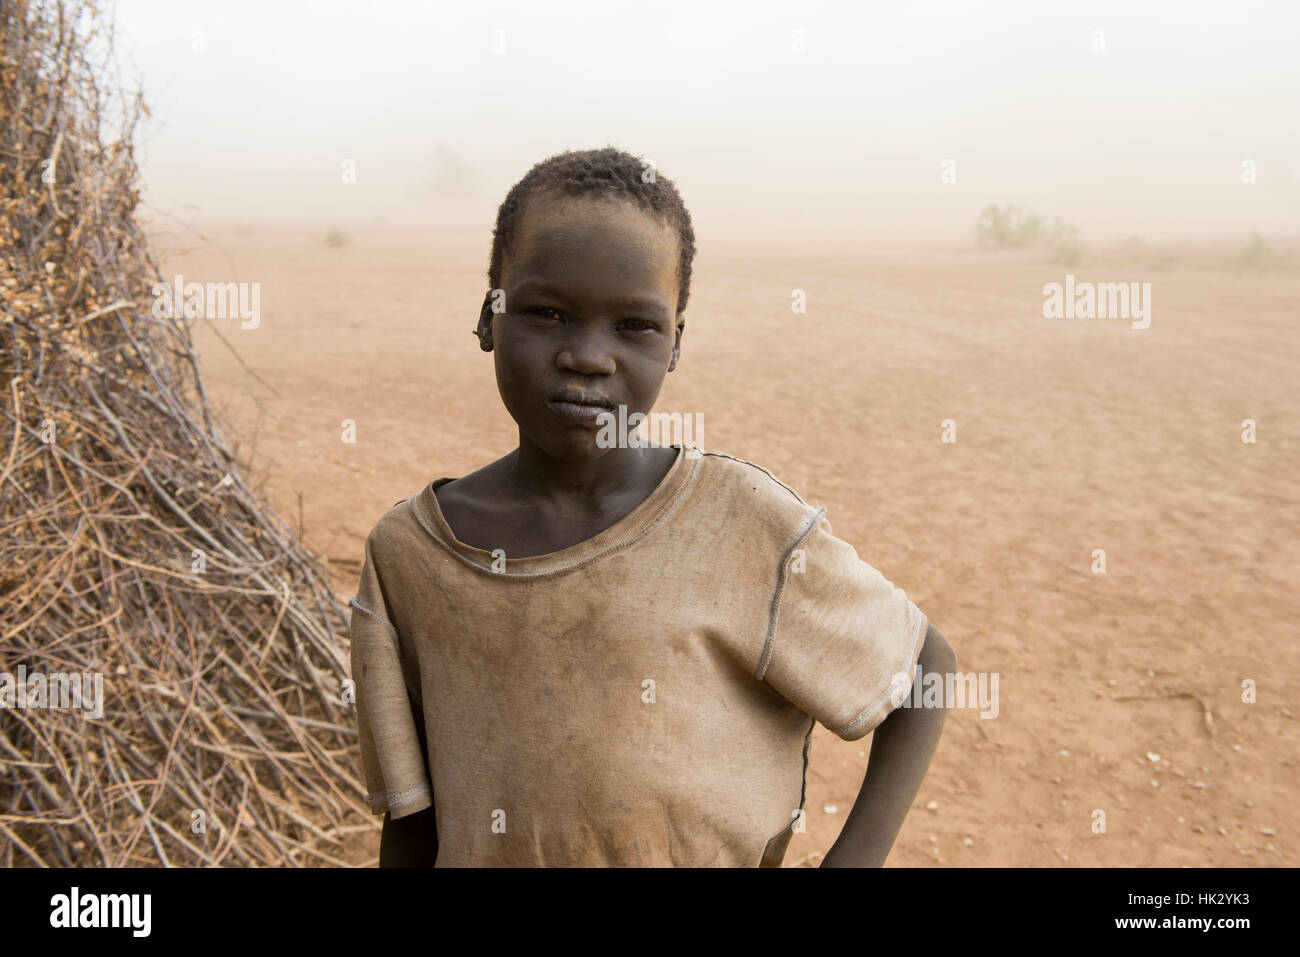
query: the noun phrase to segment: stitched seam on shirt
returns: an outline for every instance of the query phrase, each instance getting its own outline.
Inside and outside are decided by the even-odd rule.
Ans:
[[[834,733],[840,736],[851,733],[865,721],[874,709],[878,708],[883,700],[889,699],[890,689],[888,689],[875,699],[852,721]],[[921,637],[921,625],[926,620],[923,614],[918,610],[914,636],[909,646],[908,654],[905,663],[912,661],[914,652]]]
[[[803,759],[803,768],[801,778],[801,794],[799,804],[792,816],[792,821],[771,837],[766,843],[760,859],[760,866],[767,858],[772,845],[788,832],[795,833],[794,829],[799,822],[799,814],[804,811],[807,795],[807,776],[810,763],[810,756],[812,736],[816,723],[816,719],[812,717],[806,734],[802,751]]]
[[[401,641],[400,636],[396,629],[388,619],[363,605],[356,597],[349,601],[349,606],[354,606],[368,616],[384,625],[387,629],[396,649],[401,667],[403,682],[409,697],[412,701],[418,700],[422,702],[422,698],[411,678],[406,663],[406,654]]]
[[[808,525],[786,552],[780,566],[777,586],[771,603],[768,628],[762,653],[756,675],[759,680],[763,681],[774,651],[775,636],[779,610],[788,576],[788,565],[793,554],[812,533],[825,515],[826,510],[825,506],[818,506],[809,521]]]
[[[418,786],[394,792],[390,791],[373,792],[365,796],[368,804],[373,805],[380,801],[390,805],[397,804],[421,796],[431,791],[429,784],[425,783]]]
[[[760,465],[722,452],[705,450],[702,454],[722,457],[749,466],[761,472],[792,495],[797,501],[806,506],[810,505],[797,492],[774,475],[771,471]]]
[[[681,487],[670,501],[661,506],[659,511],[633,537],[613,544],[600,551],[562,566],[538,572],[511,572],[497,573],[464,555],[444,541],[424,520],[412,499],[410,505],[410,512],[420,526],[452,556],[469,567],[494,577],[510,580],[532,580],[565,574],[631,546],[667,519],[687,497],[686,493],[698,476],[697,459],[689,459],[693,464]]]
[[[393,639],[397,642],[400,649],[400,641],[399,636],[395,627],[386,617],[368,608],[361,603],[355,596],[348,602],[349,606],[354,607],[365,615],[385,626]]]

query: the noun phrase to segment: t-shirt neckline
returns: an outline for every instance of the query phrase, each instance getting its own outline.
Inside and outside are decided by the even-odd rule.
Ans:
[[[463,562],[485,573],[508,577],[532,578],[567,571],[629,546],[665,519],[695,475],[701,455],[689,456],[684,446],[673,444],[678,453],[668,471],[648,496],[631,511],[609,527],[587,539],[555,552],[513,559],[507,554],[503,568],[491,551],[472,546],[457,539],[442,513],[434,490],[442,485],[454,481],[455,477],[439,477],[427,484],[411,501],[411,509],[417,520],[438,543]]]

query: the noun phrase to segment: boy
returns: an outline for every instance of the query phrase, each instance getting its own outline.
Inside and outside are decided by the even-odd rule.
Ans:
[[[596,440],[609,414],[648,413],[679,357],[695,245],[691,220],[674,185],[626,153],[610,148],[560,154],[538,164],[509,192],[497,215],[486,296],[475,333],[494,360],[499,393],[519,429],[519,448],[469,476],[437,479],[389,510],[370,533],[350,627],[367,803],[384,816],[380,866],[779,866],[802,817],[812,728],[818,720],[849,741],[876,730],[867,778],[824,867],[883,864],[926,769],[943,725],[943,709],[897,709],[919,662],[927,672],[955,670],[952,648],[910,601],[831,532],[823,510],[809,505],[764,469],[723,453],[655,445],[611,449]]]

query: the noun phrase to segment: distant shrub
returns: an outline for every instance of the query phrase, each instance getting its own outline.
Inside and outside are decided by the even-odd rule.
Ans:
[[[1056,217],[1046,237],[1045,243],[1052,253],[1055,260],[1066,265],[1074,265],[1078,260],[1081,253],[1081,244],[1079,238],[1077,225],[1064,222],[1060,217]]]
[[[1043,218],[1035,212],[1024,210],[1014,204],[990,204],[981,213],[975,228],[977,242],[981,245],[994,248],[1023,249],[1040,245],[1048,249],[1056,260],[1068,265],[1077,262],[1082,250],[1077,227],[1056,217],[1050,227],[1045,227]]]
[[[1260,267],[1271,257],[1272,249],[1257,231],[1253,233],[1241,252],[1241,260],[1243,264],[1253,267]]]
[[[1025,248],[1034,244],[1042,232],[1042,222],[1039,215],[1023,211],[1013,204],[1007,204],[1004,208],[992,203],[982,211],[976,225],[976,236],[981,245],[1003,248]]]
[[[347,245],[350,239],[347,233],[337,228],[330,228],[324,239],[325,243],[332,248],[338,248]]]

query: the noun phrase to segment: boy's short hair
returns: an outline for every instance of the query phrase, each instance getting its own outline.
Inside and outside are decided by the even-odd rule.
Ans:
[[[500,288],[500,278],[505,252],[513,239],[528,198],[552,190],[575,196],[582,195],[600,196],[619,195],[633,201],[665,224],[676,228],[679,238],[680,255],[678,269],[679,289],[677,313],[685,309],[689,293],[692,263],[695,253],[695,238],[690,215],[675,185],[655,169],[651,163],[612,146],[599,149],[560,152],[536,164],[511,189],[499,208],[494,233],[488,277],[491,289]]]

